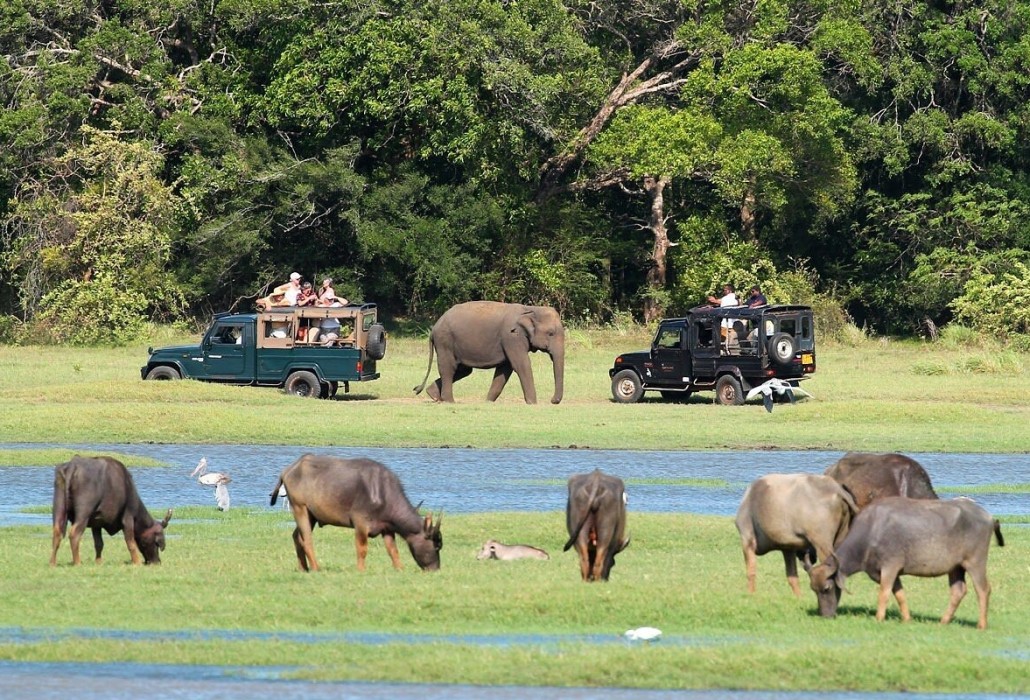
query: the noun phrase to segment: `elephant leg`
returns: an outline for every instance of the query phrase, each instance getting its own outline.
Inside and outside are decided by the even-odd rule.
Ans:
[[[509,357],[509,362],[512,367],[519,378],[526,404],[536,404],[537,400],[533,375],[532,366],[528,352],[523,352],[514,357]]]
[[[489,401],[494,401],[498,398],[510,377],[512,373],[513,369],[510,363],[506,362],[495,368],[495,373],[487,397]]]
[[[454,403],[453,388],[453,384],[462,379],[469,376],[472,372],[472,368],[466,365],[458,364],[454,371],[450,382],[445,381],[442,386],[441,397],[441,401]]]

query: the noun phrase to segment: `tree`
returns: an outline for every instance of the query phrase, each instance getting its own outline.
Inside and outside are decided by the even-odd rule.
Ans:
[[[160,153],[148,141],[125,142],[115,134],[84,126],[85,144],[73,147],[50,163],[46,178],[24,193],[6,223],[8,256],[5,268],[21,281],[23,308],[30,316],[34,311],[37,330],[57,341],[78,343],[123,342],[135,339],[144,322],[157,312],[173,315],[180,310],[180,290],[166,269],[170,250],[170,233],[175,223],[176,196],[157,178],[162,166]]]

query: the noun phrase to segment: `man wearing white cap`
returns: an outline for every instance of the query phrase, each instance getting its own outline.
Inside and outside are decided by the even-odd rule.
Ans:
[[[290,279],[289,283],[280,287],[276,291],[282,290],[284,297],[284,302],[289,306],[296,306],[298,296],[301,290],[301,275],[297,272],[290,273]]]

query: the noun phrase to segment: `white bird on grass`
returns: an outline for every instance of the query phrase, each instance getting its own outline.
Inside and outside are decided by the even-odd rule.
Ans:
[[[207,459],[202,457],[190,476],[197,477],[198,482],[202,485],[215,487],[215,497],[219,510],[224,511],[228,510],[230,506],[230,498],[226,484],[231,483],[231,478],[228,474],[220,472],[207,472]]]
[[[283,509],[289,509],[289,500],[287,492],[284,484],[279,487],[278,493],[278,498],[281,499]]]
[[[662,633],[659,629],[647,626],[629,630],[624,633],[625,638],[631,641],[653,641],[657,640],[661,637]]]
[[[796,403],[795,391],[807,396],[814,398],[810,393],[798,386],[790,384],[788,381],[777,378],[773,378],[756,387],[752,388],[746,395],[746,400],[749,400],[760,394],[763,396],[763,402],[765,407],[768,412],[772,412],[774,403],[773,396],[774,393],[779,396],[786,396],[791,404]]]

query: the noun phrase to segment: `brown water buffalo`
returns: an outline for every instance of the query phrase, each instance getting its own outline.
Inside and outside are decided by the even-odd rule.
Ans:
[[[965,498],[944,501],[898,497],[887,497],[873,502],[856,517],[848,534],[830,557],[810,570],[811,586],[817,596],[820,614],[826,617],[834,617],[847,576],[863,570],[880,585],[876,620],[884,620],[891,590],[897,600],[903,621],[909,621],[911,616],[900,578],[902,574],[929,577],[948,574],[951,594],[948,607],[941,619],[942,624],[949,623],[966,592],[965,572],[971,575],[979,603],[978,629],[986,629],[990,588],[986,574],[986,567],[991,537],[995,534],[999,547],[1004,545],[999,522],[971,499]]]
[[[72,552],[73,565],[80,564],[80,540],[87,526],[92,529],[97,564],[101,563],[103,546],[101,530],[106,530],[110,536],[122,530],[133,564],[139,564],[142,560],[147,564],[160,564],[159,552],[165,549],[164,531],[172,515],[172,509],[168,510],[164,520],[158,522],[151,516],[138,495],[131,475],[122,463],[110,457],[87,458],[76,455],[70,461],[55,467],[53,505],[53,538],[50,565],[56,565],[57,552],[66,532],[68,521],[72,523],[69,539]]]
[[[937,499],[928,474],[918,462],[901,454],[883,454],[850,452],[829,467],[824,473],[834,478],[851,492],[859,509],[863,509],[874,499],[890,496],[903,496],[922,499]]]
[[[813,548],[816,560],[821,561],[832,553],[835,545],[844,539],[856,508],[853,498],[841,485],[828,476],[811,474],[770,474],[755,480],[746,490],[736,516],[736,526],[740,535],[745,561],[749,593],[755,593],[757,557],[775,549],[783,553],[788,583],[795,595],[801,596],[797,571],[797,558],[803,557],[811,561]]]
[[[381,535],[396,570],[402,567],[394,536],[399,535],[405,539],[416,562],[423,570],[439,570],[442,544],[439,519],[435,524],[429,514],[423,519],[409,501],[397,476],[383,464],[369,459],[350,459],[306,454],[285,468],[270,495],[270,504],[275,505],[281,486],[285,489],[297,526],[292,534],[301,571],[316,570],[320,568],[313,549],[312,531],[315,526],[333,525],[354,528],[358,570],[364,571],[369,538]]]
[[[477,556],[477,560],[492,559],[507,561],[522,559],[533,559],[546,560],[550,557],[545,550],[535,547],[521,544],[509,545],[493,540],[488,540],[482,547]]]
[[[625,535],[626,523],[626,500],[624,482],[620,479],[597,470],[591,473],[574,475],[568,479],[567,528],[570,536],[562,551],[567,551],[575,545],[580,560],[581,576],[584,581],[608,580],[615,556],[629,545],[629,538]]]

